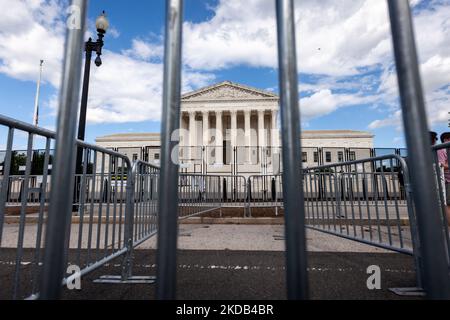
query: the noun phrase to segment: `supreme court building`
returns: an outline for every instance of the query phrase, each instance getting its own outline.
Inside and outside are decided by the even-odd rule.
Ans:
[[[189,172],[217,174],[277,174],[281,172],[281,145],[278,116],[279,106],[279,97],[274,93],[230,82],[226,81],[182,95],[179,140],[179,157],[180,167],[183,172]],[[346,130],[321,130],[319,131],[302,131],[301,138],[303,167],[311,167],[331,163],[370,157],[373,146],[373,135],[369,132]],[[139,159],[158,165],[160,158],[160,133],[126,133],[98,137],[95,142],[100,146],[115,150],[128,156],[133,160]]]

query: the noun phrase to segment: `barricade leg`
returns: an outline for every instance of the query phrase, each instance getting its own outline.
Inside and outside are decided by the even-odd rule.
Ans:
[[[122,261],[122,270],[121,275],[106,275],[102,276],[98,279],[94,280],[94,283],[113,284],[152,284],[156,282],[156,276],[133,276],[134,248],[136,245],[134,239],[134,231],[135,221],[134,217],[135,193],[135,185],[136,179],[140,180],[143,173],[145,174],[146,170],[140,166],[140,163],[135,163],[127,185],[126,193],[125,222],[125,232],[124,237],[125,241],[126,251]],[[138,241],[141,243],[151,237],[155,233],[150,233]],[[138,186],[145,188],[144,184],[138,184]],[[141,192],[140,187],[138,187],[138,194]],[[148,199],[143,199],[144,201]]]
[[[299,120],[298,95],[295,37],[294,5],[292,0],[276,0],[278,47],[281,123],[282,127],[283,163],[283,196],[285,212],[286,256],[287,292],[288,299],[308,299],[308,289],[305,218],[304,196],[302,186],[300,132]]]
[[[429,299],[450,299],[450,286],[449,267],[447,259],[447,251],[442,230],[440,212],[438,203],[436,186],[433,180],[432,163],[432,157],[429,142],[427,119],[423,94],[419,71],[412,21],[411,11],[408,0],[388,1],[392,34],[402,109],[402,113],[411,172],[411,179],[417,216],[418,232],[420,236],[420,246],[423,259],[423,283]]]

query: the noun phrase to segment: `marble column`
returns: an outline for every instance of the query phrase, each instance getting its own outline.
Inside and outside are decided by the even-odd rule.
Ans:
[[[251,115],[251,111],[249,110],[245,110],[244,113],[244,124],[245,136],[246,156],[246,163],[249,164],[251,163],[251,127],[250,123]]]
[[[216,111],[216,128],[215,132],[216,148],[216,164],[220,164],[219,165],[223,164],[223,137],[222,120],[222,116],[223,112],[221,111]]]
[[[180,146],[185,146],[187,143],[187,139],[186,135],[187,129],[185,124],[184,117],[185,113],[183,112],[181,112],[180,117],[180,135],[179,133],[180,141]]]
[[[265,147],[266,145],[265,141],[264,126],[264,110],[258,110],[258,146],[261,147]]]
[[[186,146],[188,145],[188,130],[187,125],[184,120],[185,112],[181,112],[180,127],[180,159],[185,159],[187,155],[187,150]]]
[[[277,115],[278,111],[276,110],[272,110],[271,117],[271,141],[272,139],[271,145],[273,149],[271,150],[274,152],[279,153],[278,146],[279,148],[279,140],[277,124]]]
[[[206,158],[206,161],[209,165],[210,154],[210,150],[208,145],[209,143],[209,112],[207,111],[203,111],[202,114],[202,127],[203,135],[202,144],[205,151],[206,152],[201,151],[202,153]]]
[[[204,111],[202,112],[203,130],[203,146],[208,146],[209,140],[209,113],[208,111]]]
[[[192,160],[194,155],[194,148],[192,147],[196,146],[196,124],[195,120],[196,112],[194,111],[189,111],[189,148],[188,146],[189,152],[188,150],[189,159]]]
[[[237,110],[232,110],[231,112],[230,110],[231,116],[231,151],[232,157],[231,155],[232,161],[233,163],[234,161],[234,151],[236,146],[237,148]]]

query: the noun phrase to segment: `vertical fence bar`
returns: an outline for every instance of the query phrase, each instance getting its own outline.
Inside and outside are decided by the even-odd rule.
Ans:
[[[308,295],[306,250],[305,217],[304,198],[301,175],[301,168],[300,121],[298,93],[295,36],[294,4],[292,0],[276,0],[279,72],[280,104],[282,130],[283,162],[283,196],[285,211],[286,255],[287,287],[288,299],[307,299]]]
[[[179,129],[180,117],[181,64],[182,17],[182,0],[168,0],[166,4],[165,50],[163,94],[163,109],[161,135],[161,168],[159,206],[159,224],[157,262],[157,272],[156,299],[175,299],[176,293],[176,259],[177,237],[178,191],[178,179],[179,171],[178,164],[173,161],[172,156],[174,150],[176,150],[177,141],[172,141],[172,135]]]
[[[111,243],[112,247],[112,251],[114,252],[115,248],[116,230],[117,214],[117,201],[120,201],[118,197],[118,166],[117,164],[119,160],[119,158],[115,157],[114,160],[115,164],[113,169],[114,171],[114,191],[112,196],[113,206],[113,218],[112,239]],[[120,237],[119,239],[118,248],[120,248]]]
[[[91,252],[92,236],[93,230],[94,208],[96,195],[97,165],[97,153],[95,150],[93,153],[92,180],[91,187],[92,185],[91,194],[91,199],[89,213],[89,222],[88,227],[89,225],[87,244],[87,253],[86,264],[88,265],[90,264]]]
[[[5,206],[7,201],[10,177],[11,160],[12,156],[12,152],[14,133],[14,128],[10,127],[8,130],[7,144],[6,149],[6,153],[4,158],[3,169],[3,179],[1,183],[0,200],[0,247],[2,243],[3,228],[5,213]]]
[[[55,143],[55,156],[53,166],[51,195],[46,236],[46,240],[40,299],[59,299],[64,272],[65,250],[65,242],[67,225],[71,216],[71,211],[74,180],[76,119],[78,106],[81,74],[82,51],[87,4],[87,0],[72,0],[71,4],[73,20],[68,22],[68,27],[66,35],[62,82],[60,90],[59,107],[57,122],[57,131]]]
[[[428,299],[441,299],[450,298],[450,282],[448,265],[446,257],[447,253],[445,247],[435,182],[433,181],[432,160],[428,132],[428,128],[415,44],[411,13],[408,0],[397,0],[388,2],[397,72],[406,142],[407,143],[412,186],[417,217],[417,222],[423,258],[423,266],[424,284]]]
[[[19,223],[18,237],[14,280],[14,284],[13,299],[16,300],[19,293],[20,283],[20,274],[23,252],[23,248],[25,232],[26,216],[26,208],[27,206],[29,189],[32,160],[33,154],[32,150],[33,146],[33,134],[29,132],[28,138],[26,158],[26,166],[24,179],[22,183],[21,194],[21,205]]]
[[[86,185],[87,181],[86,174],[87,176],[88,158],[88,151],[86,148],[83,155],[84,159],[80,186],[79,190],[80,190],[79,200],[80,199],[78,208],[79,212],[78,241],[77,257],[76,259],[78,267],[81,265],[81,254],[83,238],[84,215],[86,200]],[[83,148],[79,147],[77,152],[83,152]]]
[[[124,198],[124,186],[123,188],[124,180],[124,163],[123,159],[117,159],[120,160],[121,164],[120,181],[121,181],[120,194],[119,215],[119,222],[118,241],[118,245],[119,249],[121,247],[122,231],[122,221],[123,217],[122,213]],[[131,175],[131,168],[126,168],[128,169],[127,174],[127,185],[130,180],[128,180],[129,175]],[[125,246],[125,236],[123,239]],[[133,198],[133,204],[131,205],[134,205],[134,200]]]
[[[41,261],[42,240],[42,236],[44,224],[44,209],[46,201],[47,193],[48,175],[49,167],[50,151],[51,139],[47,137],[46,142],[44,161],[43,168],[43,175],[41,191],[41,196],[39,208],[39,212],[37,226],[36,244],[34,256],[33,271],[33,281],[32,294],[35,295],[39,285],[38,283],[39,275],[41,271],[41,267],[38,265]]]
[[[105,168],[105,153],[101,152],[101,167],[100,178],[99,185],[100,183],[99,190],[100,190],[99,194],[98,215],[97,225],[96,242],[96,249],[95,258],[98,262],[99,258],[99,255],[101,236],[102,216],[105,188],[104,174]]]
[[[416,269],[416,283],[418,288],[423,288],[423,282],[424,278],[423,273],[423,259],[422,252],[417,223],[417,213],[414,211],[412,195],[412,187],[410,181],[410,172],[407,164],[405,160],[399,158],[399,166],[402,171],[404,176],[405,196],[407,211],[410,227],[411,237],[413,252],[414,261]]]
[[[395,176],[395,171],[393,171],[393,167],[394,168],[392,159],[390,159],[391,174],[392,184],[394,196],[394,205],[397,223],[397,230],[399,235],[399,239],[400,247],[403,248],[404,246],[403,241],[403,237],[401,224],[401,220],[398,203],[398,197],[396,185]],[[400,168],[399,164],[397,167]]]
[[[127,251],[123,261],[122,268],[122,280],[125,281],[132,276],[133,251],[134,237],[133,229],[134,227],[134,218],[135,196],[135,188],[136,178],[140,170],[140,166],[138,163],[134,163],[132,167],[128,163],[127,170],[127,175],[126,196],[125,200],[124,235],[124,244],[127,248]]]
[[[109,226],[110,214],[111,190],[112,186],[111,179],[112,156],[109,156],[108,163],[108,173],[107,177],[108,177],[106,193],[106,214],[105,225],[104,246],[104,256],[105,258],[108,254],[108,243],[110,224]]]

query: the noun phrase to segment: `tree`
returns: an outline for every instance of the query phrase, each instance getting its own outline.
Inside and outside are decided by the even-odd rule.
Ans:
[[[10,174],[13,175],[19,175],[20,173],[20,166],[25,166],[26,164],[26,154],[22,152],[23,153],[19,153],[18,151],[12,151],[11,158],[11,165]]]

